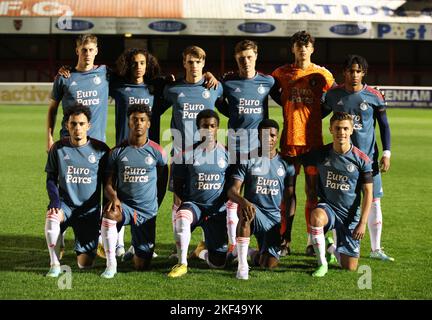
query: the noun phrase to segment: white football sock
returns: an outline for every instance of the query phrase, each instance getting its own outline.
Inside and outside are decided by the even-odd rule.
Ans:
[[[380,202],[380,198],[373,200],[371,207],[370,213],[368,217],[368,227],[370,235],[371,245],[371,250],[374,251],[381,249],[381,244],[382,222],[382,214]]]
[[[327,265],[327,262],[325,254],[326,253],[325,242],[324,232],[323,227],[315,227],[311,226],[311,241],[313,244],[315,253],[317,257],[319,266],[320,265]]]
[[[59,257],[59,247],[60,225],[60,221],[58,215],[52,214],[47,213],[45,227],[45,234],[48,248],[50,257],[50,266],[56,265],[60,266]]]
[[[117,243],[116,247],[124,247],[124,236],[125,228],[123,225],[122,227],[118,233]]]
[[[312,240],[311,234],[307,233],[307,246],[313,245]]]
[[[175,224],[175,234],[177,251],[178,259],[178,263],[187,265],[187,261],[188,249],[190,243],[191,237],[191,225],[193,221],[193,215],[191,211],[187,210],[180,210],[176,213]]]
[[[227,227],[228,239],[230,244],[235,245],[236,245],[236,234],[237,226],[239,219],[237,213],[238,208],[238,204],[229,200],[226,205],[227,217],[226,216]]]
[[[104,217],[102,220],[101,233],[104,248],[107,262],[107,268],[113,268],[117,267],[116,254],[116,247],[118,232],[116,227],[117,223],[116,221]]]
[[[248,268],[248,261],[247,263],[248,252],[250,240],[250,237],[237,237],[237,243],[238,263],[238,270]]]

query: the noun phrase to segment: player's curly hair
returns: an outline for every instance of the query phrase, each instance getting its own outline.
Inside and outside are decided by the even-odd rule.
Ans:
[[[357,64],[364,73],[367,74],[368,66],[367,60],[363,57],[359,55],[353,54],[351,54],[347,56],[344,62],[343,69],[343,70],[347,70],[351,68],[353,66],[351,65]]]
[[[306,45],[310,42],[314,47],[315,40],[310,33],[309,33],[304,30],[303,31],[299,31],[297,32],[291,37],[290,42],[291,48],[293,48],[296,43],[298,43],[302,45]]]
[[[133,104],[129,106],[127,110],[127,114],[128,118],[129,118],[131,114],[136,112],[141,113],[146,113],[149,119],[151,119],[151,115],[152,115],[150,108],[147,104]]]
[[[264,119],[259,123],[258,130],[259,131],[263,129],[270,128],[274,128],[279,131],[279,125],[275,120],[271,119]]]
[[[209,109],[206,109],[199,112],[196,118],[196,124],[199,129],[200,123],[202,119],[215,118],[217,122],[218,127],[219,126],[220,120],[218,113],[213,110]]]
[[[157,58],[144,49],[135,48],[131,48],[125,50],[119,57],[116,62],[116,72],[118,76],[131,80],[132,61],[133,57],[139,54],[144,55],[146,60],[146,68],[144,78],[144,82],[148,83],[160,75],[161,69],[159,64]]]
[[[67,109],[64,114],[65,118],[65,119],[69,120],[70,116],[75,115],[84,114],[87,118],[88,122],[92,121],[91,120],[91,112],[89,107],[78,103],[76,104],[70,108]]]

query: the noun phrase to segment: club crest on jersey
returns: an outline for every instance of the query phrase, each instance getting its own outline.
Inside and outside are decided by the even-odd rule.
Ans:
[[[102,83],[100,82],[102,82],[100,77],[96,75],[93,79],[94,84],[98,85]]]
[[[360,105],[360,109],[363,111],[367,110],[368,106],[368,103],[365,101],[363,101]]]
[[[222,158],[220,158],[217,163],[220,168],[224,168],[226,165],[226,161]]]
[[[348,164],[347,167],[348,172],[353,172],[355,170],[355,166],[352,164]]]
[[[210,93],[206,88],[202,93],[202,97],[205,99],[209,99],[210,97]]]
[[[257,89],[258,93],[262,95],[263,94],[267,91],[266,90],[261,84]]]
[[[96,163],[96,157],[93,153],[88,156],[88,161],[93,164],[94,163]]]
[[[310,86],[314,87],[315,86],[317,85],[317,80],[315,78],[311,78],[309,81]]]
[[[147,165],[151,165],[154,161],[153,157],[151,157],[150,155],[145,158],[145,162]]]
[[[278,177],[279,175],[280,177],[284,176],[285,172],[285,170],[281,167],[280,166],[277,170]]]

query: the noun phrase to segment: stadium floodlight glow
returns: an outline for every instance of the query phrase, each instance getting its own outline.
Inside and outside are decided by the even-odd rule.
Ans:
[[[130,33],[126,33],[125,32],[124,37],[128,38],[132,37],[132,34]]]

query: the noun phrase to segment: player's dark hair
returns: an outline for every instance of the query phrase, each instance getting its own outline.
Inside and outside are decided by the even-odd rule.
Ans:
[[[218,113],[213,110],[209,109],[205,109],[198,113],[197,117],[196,118],[196,124],[199,129],[200,123],[200,122],[202,119],[215,118],[217,122],[218,127],[219,126],[220,120]]]
[[[262,129],[269,128],[274,128],[278,130],[279,132],[279,125],[275,120],[271,119],[265,119],[260,122],[258,127],[258,131],[261,131]]]
[[[91,113],[90,108],[81,104],[76,104],[70,108],[67,109],[64,114],[68,122],[70,117],[70,116],[75,115],[84,114],[87,118],[88,122],[92,121],[91,120]]]
[[[133,104],[129,106],[127,110],[127,115],[129,119],[130,115],[136,112],[139,113],[146,113],[149,119],[151,120],[151,112],[150,107],[146,104]]]
[[[78,47],[87,43],[94,43],[97,45],[98,43],[97,36],[92,34],[80,34],[76,39],[76,47]]]
[[[357,64],[364,73],[367,74],[368,66],[367,60],[363,57],[359,55],[353,54],[346,56],[345,62],[344,60],[343,70],[347,70],[351,68],[353,66],[351,65]]]
[[[349,120],[353,125],[353,120],[351,115],[345,112],[335,112],[330,119],[330,127],[336,121],[340,121]]]
[[[249,50],[251,49],[252,50],[256,53],[258,52],[258,47],[257,43],[251,40],[247,40],[247,39],[239,42],[235,45],[235,49],[234,50],[235,54],[236,54],[242,51]]]
[[[138,48],[129,48],[124,51],[118,58],[116,62],[116,73],[121,77],[131,80],[132,76],[131,72],[133,65],[133,59],[136,55],[141,54],[145,56],[146,64],[146,68],[144,76],[144,82],[148,83],[151,80],[159,76],[161,71],[159,63],[156,57],[155,57],[146,50]]]
[[[304,31],[299,31],[297,32],[293,35],[292,36],[290,40],[290,45],[292,49],[296,43],[299,43],[301,45],[306,45],[310,42],[314,47],[315,39],[309,33],[303,30]]]

